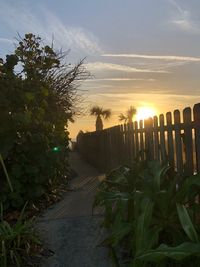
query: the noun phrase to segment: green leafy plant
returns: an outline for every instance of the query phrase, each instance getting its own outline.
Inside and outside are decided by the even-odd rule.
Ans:
[[[115,264],[119,267],[121,258],[118,252],[122,250],[126,260],[131,267],[162,266],[187,266],[191,258],[195,266],[200,266],[200,262],[198,258],[200,256],[199,245],[199,221],[198,217],[199,213],[199,207],[195,200],[199,193],[200,183],[200,176],[196,175],[189,177],[179,177],[168,165],[162,166],[158,161],[150,161],[148,162],[136,163],[130,168],[126,167],[122,167],[111,172],[101,184],[95,198],[94,207],[99,206],[104,207],[104,217],[103,226],[107,228],[110,234],[101,244],[107,245],[115,256]]]
[[[26,205],[24,206],[18,219],[15,223],[11,224],[3,219],[3,207],[1,203],[1,207],[0,230],[0,267],[15,266],[19,267],[24,266],[23,264],[32,253],[32,248],[39,245],[40,243],[32,227],[32,220],[25,220],[24,215]]]
[[[6,174],[7,179],[0,179],[0,202],[2,202],[5,210],[9,208],[21,208],[27,200],[34,203],[39,198],[52,189],[52,184],[57,185],[66,179],[68,168],[68,146],[69,138],[67,128],[69,121],[73,121],[74,115],[81,110],[76,106],[80,98],[77,88],[81,81],[90,76],[83,66],[83,60],[74,65],[65,63],[65,55],[61,52],[56,52],[52,46],[44,45],[42,40],[39,36],[29,33],[23,37],[19,37],[19,42],[13,54],[7,55],[5,60],[0,59],[0,123],[1,127],[0,132],[0,140],[2,140],[0,147],[1,160],[0,178]],[[57,151],[53,150],[56,146],[60,149]],[[6,166],[7,170],[5,173],[4,162]]]

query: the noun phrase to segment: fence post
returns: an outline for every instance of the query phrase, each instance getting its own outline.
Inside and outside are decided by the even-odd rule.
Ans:
[[[144,136],[143,138],[144,130],[144,124],[143,126],[144,122],[145,121],[141,120],[139,121],[140,133],[140,148],[141,160],[143,161],[145,159],[144,144]]]
[[[181,131],[180,122],[181,124],[180,117],[180,112],[179,110],[175,110],[174,113],[174,123],[175,135],[176,153],[176,162],[177,172],[182,175],[183,173],[183,157],[182,148],[181,135]]]
[[[164,115],[162,114],[161,113],[159,117],[160,133],[160,147],[161,155],[161,159],[163,163],[166,163],[167,157],[166,153],[165,140],[164,122]]]
[[[168,156],[169,162],[172,167],[174,167],[174,146],[173,142],[172,125],[172,117],[171,112],[167,112],[166,114],[167,128],[167,136],[168,152]]]
[[[185,151],[185,157],[186,159],[184,169],[184,173],[187,175],[192,175],[194,170],[193,169],[193,145],[192,136],[191,119],[191,108],[188,107],[183,110],[183,115],[184,129],[184,133],[183,140]]]
[[[198,174],[200,171],[200,103],[195,105],[194,106],[193,110],[194,114],[194,122],[195,136],[195,140],[196,156],[196,160],[197,166],[196,166]]]
[[[155,159],[158,160],[160,159],[159,154],[159,143],[158,128],[158,117],[156,116],[154,116],[153,119],[154,135],[154,141],[155,145],[154,143],[155,149]]]

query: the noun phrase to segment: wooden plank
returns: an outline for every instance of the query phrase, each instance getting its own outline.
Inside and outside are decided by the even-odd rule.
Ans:
[[[191,112],[191,108],[188,107],[183,110],[184,134],[182,137],[183,143],[183,144],[185,148],[185,155],[186,161],[184,165],[184,173],[187,175],[192,175],[194,171],[193,158],[193,146],[192,135]]]
[[[133,123],[128,124],[130,125],[130,164],[132,164],[134,160],[134,139],[133,134],[134,136],[133,132],[134,134]]]
[[[124,156],[125,160],[125,164],[128,164],[129,162],[129,157],[128,142],[128,128],[127,124],[124,124],[124,134],[125,140],[124,138],[125,142],[125,152]]]
[[[149,128],[148,124],[148,120],[146,118],[144,121],[144,127],[145,133],[144,131],[145,141],[145,159],[149,160],[149,132],[148,128]]]
[[[161,161],[164,163],[166,163],[167,159],[166,149],[165,140],[164,123],[164,116],[165,115],[161,114],[159,116],[160,133],[160,145],[161,157]]]
[[[155,159],[158,160],[160,160],[159,146],[159,142],[158,127],[158,117],[156,116],[154,116],[153,119],[154,135],[154,144],[155,152],[154,156],[155,154]]]
[[[168,125],[167,136],[168,152],[168,157],[170,165],[170,166],[174,167],[174,150],[173,137],[171,125],[172,125],[172,116],[171,112],[167,112],[166,117],[167,127]]]
[[[181,176],[183,173],[183,153],[182,148],[181,133],[181,129],[180,112],[179,110],[175,110],[174,112],[174,116],[175,134],[175,139],[176,157],[176,167],[177,171]]]
[[[152,160],[154,155],[153,150],[153,134],[152,130],[153,122],[152,118],[151,118],[144,120],[145,130],[145,145],[146,157],[148,160]]]
[[[112,154],[111,139],[111,130],[109,127],[107,130],[107,140],[108,154],[108,166],[109,166],[108,170],[110,171],[112,168]]]
[[[195,137],[195,141],[196,157],[196,161],[197,167],[196,165],[197,173],[200,173],[200,103],[195,105],[194,106],[193,110],[194,116],[194,123]]]
[[[140,131],[144,129],[144,121],[142,120],[139,121],[140,133],[140,142],[139,140],[140,144],[140,150],[141,160],[143,161],[145,159],[144,144],[144,135],[143,137],[144,133],[143,131]]]
[[[150,156],[150,160],[153,160],[154,158],[154,146],[153,131],[153,120],[151,117],[148,119],[149,123],[148,121],[149,129],[149,146]]]
[[[117,165],[118,167],[121,163],[120,164],[121,158],[120,160],[121,150],[120,140],[121,142],[120,137],[120,126],[118,126],[120,125],[116,126],[115,133],[116,131],[116,141],[117,155]]]
[[[120,165],[123,165],[124,163],[125,148],[124,135],[124,130],[123,125],[120,125],[120,152],[121,150],[120,157]]]
[[[131,125],[129,122],[127,125],[127,142],[128,140],[127,145],[127,149],[128,161],[128,165],[131,165]]]
[[[104,164],[104,171],[107,171],[109,168],[108,164],[109,162],[108,163],[109,157],[107,145],[107,129],[103,131],[103,137],[104,153],[104,160],[103,158]]]
[[[138,123],[136,120],[134,123],[134,127],[135,141],[135,157],[138,158],[139,148],[139,138],[138,134],[139,136],[138,127]]]

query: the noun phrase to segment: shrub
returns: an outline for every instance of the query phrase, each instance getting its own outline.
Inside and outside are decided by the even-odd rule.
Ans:
[[[196,175],[189,177],[180,177],[170,170],[169,166],[162,166],[158,161],[149,161],[151,162],[135,163],[132,168],[122,167],[110,173],[100,186],[95,199],[94,206],[103,206],[105,210],[103,226],[107,228],[110,234],[102,243],[108,246],[111,250],[116,266],[120,265],[119,247],[123,248],[123,252],[126,256],[126,260],[131,267],[164,266],[200,266],[200,258],[199,225],[199,206],[195,200],[199,193],[200,181],[200,176]],[[192,260],[192,265],[189,264]]]
[[[40,243],[32,227],[32,220],[25,221],[24,215],[25,205],[16,223],[10,224],[6,221],[4,221],[3,216],[3,209],[1,204],[0,232],[0,242],[1,246],[0,253],[0,267],[15,266],[19,267],[24,266],[23,262],[27,261],[28,257],[33,253],[32,248],[39,245]]]
[[[68,170],[68,142],[69,138],[67,130],[68,122],[73,120],[75,112],[75,105],[77,97],[77,86],[79,82],[88,76],[87,72],[83,69],[83,60],[74,66],[62,62],[64,54],[55,52],[53,48],[47,45],[43,45],[41,38],[31,34],[26,34],[24,38],[19,40],[19,44],[14,53],[6,57],[6,61],[0,61],[0,138],[1,142],[0,147],[0,152],[3,158],[9,174],[13,187],[13,192],[9,192],[9,187],[4,178],[0,180],[0,202],[3,202],[4,208],[13,207],[15,208],[22,207],[27,200],[34,201],[48,191],[49,185],[56,184],[62,179],[66,178]],[[0,168],[0,177],[3,178],[3,170]],[[59,147],[55,152],[54,147]]]

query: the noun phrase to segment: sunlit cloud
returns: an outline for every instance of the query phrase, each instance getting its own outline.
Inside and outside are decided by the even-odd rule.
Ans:
[[[191,57],[185,56],[167,55],[153,55],[135,54],[102,54],[103,57],[113,57],[130,58],[137,58],[157,60],[175,61],[179,61],[194,62],[200,62],[200,57]]]
[[[23,5],[19,5],[15,2],[12,6],[9,2],[0,2],[0,21],[1,21],[12,29],[16,33],[18,32],[22,34],[24,33],[31,32],[42,37],[46,41],[50,43],[54,40],[55,45],[59,48],[66,50],[70,49],[77,52],[81,51],[85,54],[97,54],[102,53],[102,49],[101,49],[97,39],[92,33],[81,27],[77,27],[67,26],[56,16],[45,8],[41,9],[41,14],[35,15],[31,12],[27,6]],[[6,38],[2,38],[2,40],[6,41]]]
[[[159,96],[163,95],[161,96],[166,95],[164,96],[168,98],[173,97],[177,97],[188,98],[186,99],[191,98],[195,98],[196,100],[197,96],[196,95],[184,94],[164,94],[166,93],[162,94],[158,93],[156,94],[148,95],[148,97],[153,97],[151,98],[157,97],[161,97]],[[100,93],[99,96],[102,96],[112,98],[118,98],[126,100],[129,100],[129,96],[128,98],[127,95],[123,93]],[[142,100],[142,96],[146,98],[147,94],[141,93],[142,94],[138,93],[129,93],[130,98],[138,97],[139,96]]]
[[[106,78],[98,79],[100,78],[96,79],[97,78],[93,79],[87,79],[86,82],[106,81],[115,81],[113,82],[118,81],[123,81],[121,82],[126,81],[146,81],[153,82],[157,80],[155,79],[148,79],[132,78]]]
[[[86,68],[90,71],[122,71],[132,73],[130,72],[141,73],[170,73],[167,71],[163,70],[159,70],[147,69],[137,68],[125,65],[111,63],[97,62],[92,62],[94,63],[89,63],[85,64]]]

